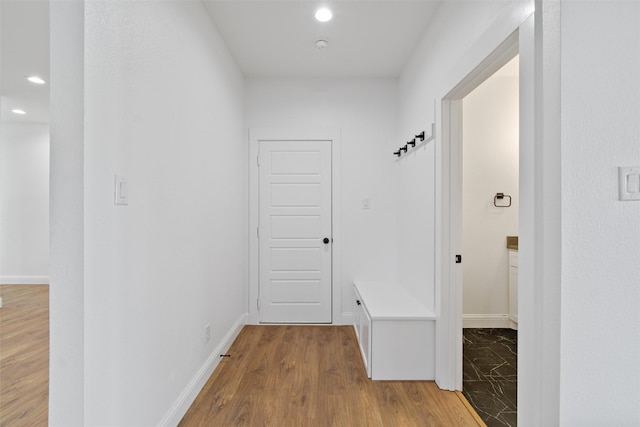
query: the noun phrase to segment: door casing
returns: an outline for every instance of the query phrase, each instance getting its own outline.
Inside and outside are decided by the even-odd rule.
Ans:
[[[436,254],[436,296],[440,319],[436,333],[436,382],[440,388],[450,390],[462,390],[462,266],[455,263],[455,254],[460,254],[462,249],[461,214],[462,166],[461,161],[462,145],[462,99],[518,53],[520,54],[520,194],[521,208],[519,214],[521,244],[525,249],[519,258],[524,267],[519,285],[525,292],[519,293],[519,307],[524,307],[526,312],[533,302],[522,297],[527,294],[531,281],[531,273],[528,267],[533,262],[528,250],[529,232],[532,220],[528,213],[532,191],[528,184],[534,180],[529,173],[534,156],[525,156],[534,145],[531,130],[533,123],[533,97],[531,92],[533,71],[532,30],[533,14],[531,10],[516,8],[505,15],[500,25],[496,27],[496,33],[488,32],[470,52],[464,67],[460,66],[458,77],[452,75],[449,90],[441,99],[441,137],[440,152],[435,155],[439,158],[441,169],[436,175],[439,208],[436,217],[436,244],[440,249]],[[519,334],[526,339],[531,330],[526,320],[519,325]],[[523,383],[519,380],[519,401]]]
[[[447,387],[457,390],[462,390],[462,290],[463,284],[462,265],[455,262],[455,254],[462,254],[462,222],[462,174],[463,170],[462,159],[462,99],[518,54],[518,32],[516,31],[488,57],[468,76],[459,83],[442,101],[443,135],[443,165],[449,170],[447,182],[442,183],[448,201],[442,218],[447,220],[442,229],[445,234],[442,239],[443,245],[447,249],[442,251],[442,275],[448,279],[442,283],[450,283],[448,291],[449,307],[442,310],[450,313],[448,328],[448,335],[454,338],[449,347],[453,352],[456,363],[453,372],[453,387]]]
[[[340,204],[341,196],[340,174],[341,168],[340,160],[341,156],[341,134],[339,129],[287,128],[250,128],[249,133],[249,249],[249,278],[248,301],[249,324],[260,324],[258,304],[259,286],[259,242],[257,231],[259,220],[259,170],[257,161],[259,153],[259,141],[266,141],[306,141],[331,140],[332,152],[332,170],[331,174],[332,204],[332,236],[333,240],[332,255],[332,324],[343,324],[342,313],[341,250],[341,208]]]

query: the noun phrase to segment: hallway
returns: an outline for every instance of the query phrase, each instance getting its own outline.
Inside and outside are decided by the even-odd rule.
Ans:
[[[325,426],[476,426],[480,425],[455,392],[440,391],[433,381],[373,381],[367,378],[352,326],[284,326],[245,326],[228,352],[230,356],[224,358],[180,423],[182,427],[203,425],[205,421],[210,425]]]

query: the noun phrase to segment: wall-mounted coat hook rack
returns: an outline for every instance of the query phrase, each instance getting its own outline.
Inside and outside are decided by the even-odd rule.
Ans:
[[[392,153],[399,158],[402,156],[402,152],[407,153],[410,147],[413,150],[431,141],[435,140],[435,123],[431,123],[431,135],[427,137],[425,131],[423,131],[405,144],[404,146],[399,148],[398,151]],[[420,139],[420,142],[416,141]]]
[[[511,205],[511,197],[510,195],[506,195],[503,193],[497,193],[494,197],[494,206],[497,207],[510,207]],[[508,204],[498,204],[498,201],[502,201],[506,199],[508,199]]]

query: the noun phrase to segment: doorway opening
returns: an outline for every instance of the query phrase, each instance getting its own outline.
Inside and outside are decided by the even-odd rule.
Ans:
[[[50,170],[49,86],[50,78],[49,1],[2,1],[0,5],[0,29],[2,44],[0,66],[0,273],[0,369],[2,373],[0,388],[0,425],[46,425],[48,421],[50,338],[49,330],[50,216],[49,174]]]
[[[515,426],[517,421],[517,258],[519,183],[519,57],[516,56],[462,99],[462,252],[464,256],[462,267],[463,367],[463,394],[487,424]]]
[[[533,224],[532,210],[535,153],[534,128],[535,117],[534,112],[534,14],[529,14],[512,33],[495,44],[491,50],[484,46],[485,54],[473,65],[469,64],[468,70],[442,99],[442,130],[441,159],[442,171],[439,187],[441,191],[440,242],[441,256],[438,264],[441,287],[441,321],[439,329],[440,362],[438,367],[436,380],[439,386],[452,390],[463,390],[463,263],[455,263],[458,254],[463,260],[463,227],[462,201],[463,177],[462,172],[463,99],[492,75],[519,54],[519,185],[518,234],[522,236],[519,243],[521,252],[518,305],[519,316],[518,339],[518,413],[528,413],[532,378],[527,375],[532,370],[531,357],[533,337],[531,314],[537,303],[530,297],[531,292],[533,259],[531,251]]]

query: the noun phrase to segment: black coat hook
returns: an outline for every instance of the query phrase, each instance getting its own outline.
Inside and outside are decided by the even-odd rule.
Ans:
[[[425,131],[423,131],[419,134],[414,136],[417,138],[421,140],[422,141],[426,140],[425,139]]]
[[[406,153],[408,149],[408,146],[406,145],[402,147],[399,149],[403,151]]]
[[[398,157],[402,156],[401,155],[401,151],[400,149],[392,154],[396,155]]]
[[[406,144],[413,146],[411,147],[415,147],[416,143],[415,137],[414,139],[413,139],[407,142],[409,143]]]

